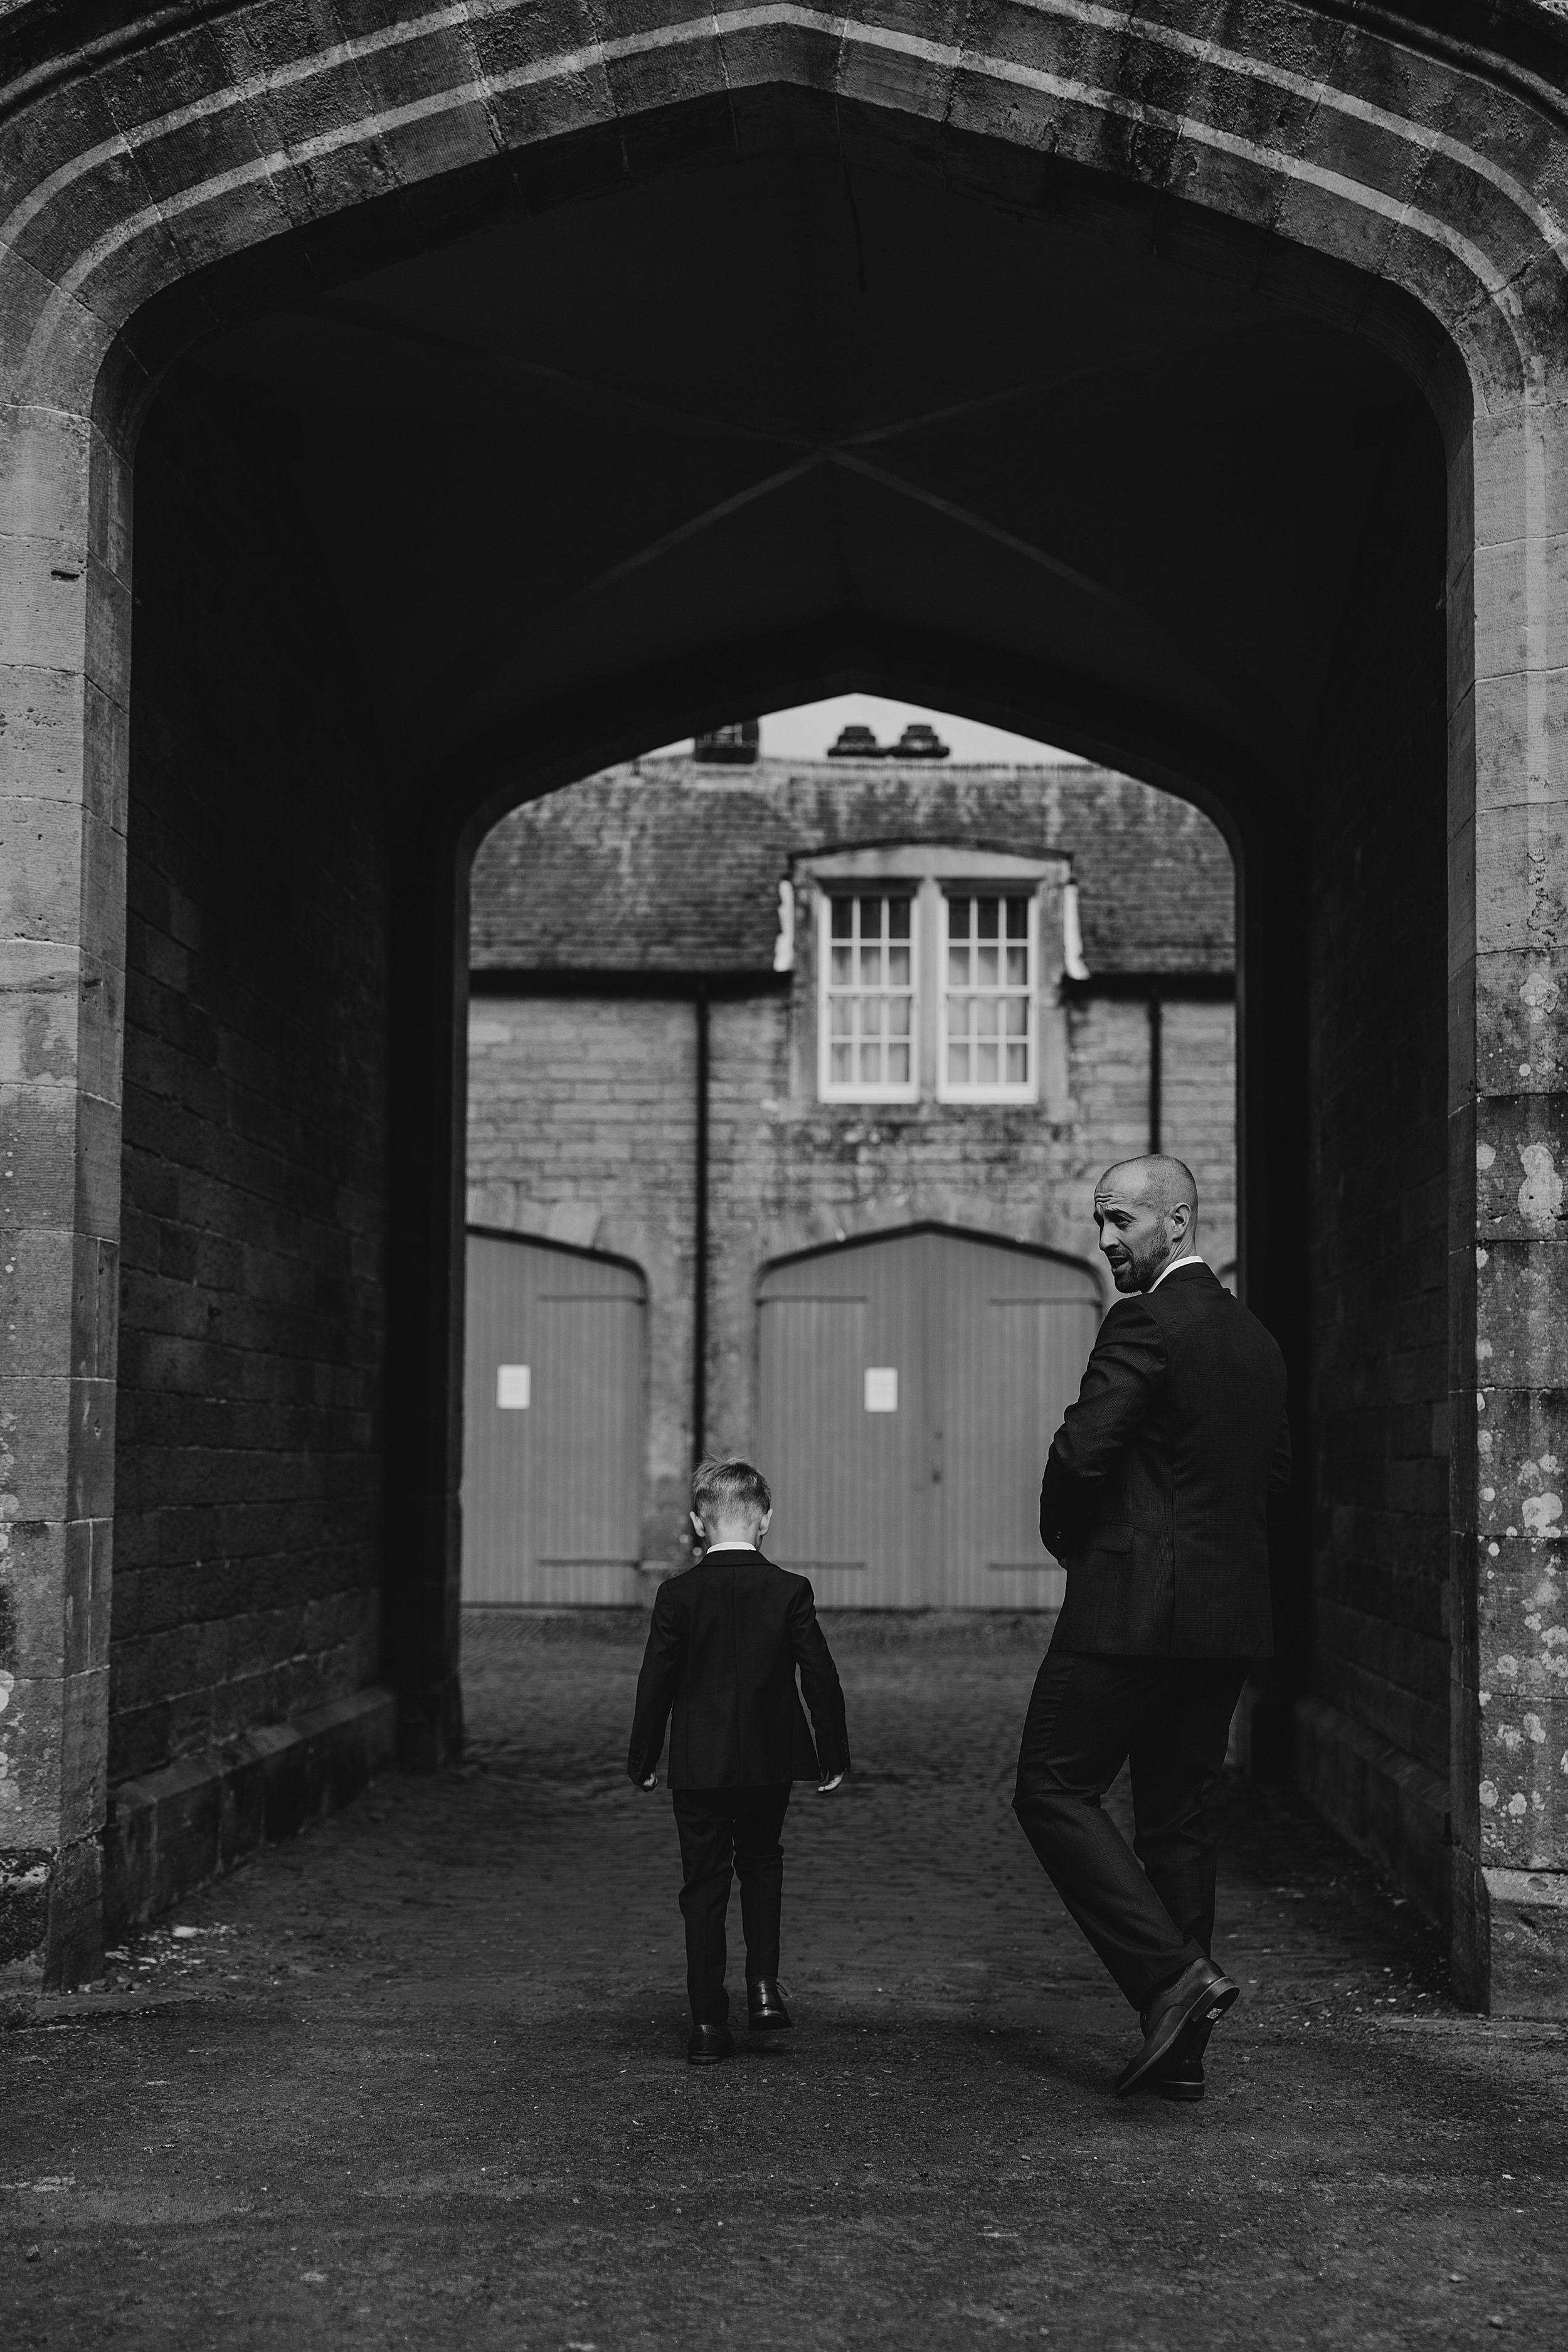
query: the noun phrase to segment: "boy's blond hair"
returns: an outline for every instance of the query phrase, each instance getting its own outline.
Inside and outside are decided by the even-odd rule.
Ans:
[[[743,1517],[760,1519],[772,1509],[772,1494],[764,1475],[753,1465],[741,1457],[719,1457],[703,1461],[693,1476],[691,1508],[709,1528],[717,1520]]]

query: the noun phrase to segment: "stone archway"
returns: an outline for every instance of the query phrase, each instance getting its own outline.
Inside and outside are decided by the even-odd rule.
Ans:
[[[509,3],[395,14],[324,40],[262,5],[167,12],[79,49],[27,11],[6,37],[6,690],[15,714],[3,746],[23,853],[7,1110],[26,1171],[26,1339],[19,1338],[13,1552],[14,1659],[5,1832],[20,1963],[58,1979],[91,1963],[97,1919],[112,1515],[132,489],[134,443],[176,354],[298,299],[504,220],[606,216],[613,190],[671,184],[797,142],[828,157],[847,192],[835,240],[864,269],[868,190],[889,177],[1092,243],[1115,283],[1176,273],[1194,312],[1218,289],[1310,323],[1316,352],[1335,337],[1393,362],[1440,426],[1447,467],[1447,684],[1435,687],[1433,650],[1415,625],[1437,600],[1435,461],[1413,420],[1361,510],[1371,545],[1342,613],[1351,716],[1331,761],[1352,880],[1365,848],[1352,820],[1370,784],[1399,806],[1401,824],[1434,804],[1436,732],[1447,725],[1450,1143],[1444,1308],[1455,1343],[1443,1442],[1428,1433],[1426,1486],[1450,1454],[1456,1943],[1467,1985],[1495,2006],[1561,2000],[1556,1651],[1535,1653],[1557,1523],[1553,1105],[1561,1075],[1549,1031],[1559,982],[1559,737],[1555,726],[1563,227],[1551,195],[1559,177],[1563,48],[1543,12],[1430,31],[1390,7],[1373,26],[1326,5],[1233,10],[1222,37],[1195,3],[1154,17],[1067,0],[1016,11],[978,44],[934,10],[917,26],[747,8],[562,37]],[[413,730],[381,866],[383,970],[398,1071],[390,1144],[387,1421],[400,1506],[386,1525],[388,1643],[413,1749],[449,1722],[456,907],[447,877],[465,844],[509,801],[707,717],[835,682],[914,686],[926,698],[1101,751],[1225,812],[1246,866],[1247,1281],[1306,1372],[1311,1320],[1305,1093],[1312,910],[1302,902],[1302,768],[1244,691],[1260,673],[1236,671],[1226,710],[1189,689],[1205,667],[1180,655],[1163,671],[1135,596],[1014,527],[994,490],[889,493],[911,549],[934,545],[938,519],[1029,571],[1064,615],[1099,615],[1044,665],[1038,628],[1010,643],[994,586],[966,593],[975,628],[943,605],[930,581],[900,610],[855,591],[659,647],[639,667],[636,632],[600,632],[605,659],[583,665],[570,632],[530,671],[496,662],[457,685],[459,725]],[[1232,546],[1273,549],[1268,503],[1231,488]],[[1439,1180],[1425,1160],[1394,1202],[1410,1208],[1429,1259]],[[837,444],[799,453],[870,497],[874,463]],[[1353,964],[1384,908],[1352,887],[1339,921]],[[1406,724],[1375,748],[1359,717],[1397,679]],[[1352,1183],[1376,1105],[1344,1111],[1344,1160],[1323,1171]],[[1375,1518],[1405,1475],[1378,1473],[1368,1501],[1344,1455],[1344,1495]],[[1410,1615],[1396,1559],[1384,1621],[1394,1647]],[[1531,1701],[1487,1733],[1479,1693]],[[178,617],[174,539],[163,551],[170,627]],[[899,577],[896,532],[879,541],[878,576]],[[1257,788],[1270,743],[1283,789]],[[1442,1411],[1428,1370],[1416,1412]]]

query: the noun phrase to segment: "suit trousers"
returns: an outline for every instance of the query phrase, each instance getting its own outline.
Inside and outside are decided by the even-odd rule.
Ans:
[[[671,1791],[684,1875],[679,1905],[685,1923],[689,1997],[694,2023],[723,2024],[728,2017],[726,1918],[733,1875],[739,1874],[748,1982],[778,1975],[783,1874],[781,1833],[792,1788],[787,1784]]]
[[[1134,2009],[1140,2010],[1196,1958],[1209,1954],[1215,1924],[1215,1853],[1205,1808],[1226,1759],[1230,1722],[1247,1671],[1246,1659],[1107,1655],[1051,1649],[1041,1664],[1026,1719],[1013,1808],[1058,1895]],[[1100,1803],[1124,1762],[1130,1762],[1135,1830],[1131,1851]]]

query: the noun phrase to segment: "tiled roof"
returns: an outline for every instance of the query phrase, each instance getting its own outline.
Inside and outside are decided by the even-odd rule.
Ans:
[[[538,971],[765,971],[773,966],[779,883],[799,856],[879,842],[941,841],[1029,856],[1068,854],[1079,887],[1085,955],[1090,972],[1231,971],[1234,963],[1234,882],[1230,856],[1216,827],[1191,805],[1110,771],[1078,765],[1014,768],[763,761],[752,768],[703,767],[688,759],[658,759],[614,768],[518,809],[496,824],[473,866],[470,942],[474,968]]]

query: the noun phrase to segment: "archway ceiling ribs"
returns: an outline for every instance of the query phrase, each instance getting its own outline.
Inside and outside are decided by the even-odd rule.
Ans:
[[[276,411],[291,440],[299,510],[331,567],[390,746],[451,764],[633,664],[646,670],[852,617],[1007,650],[1021,667],[1091,677],[1107,703],[1137,696],[1240,762],[1286,780],[1309,731],[1361,512],[1391,435],[1426,427],[1406,378],[1375,350],[1254,291],[1221,286],[952,186],[917,156],[888,160],[828,121],[716,168],[706,157],[533,217],[505,222],[235,330],[198,353],[192,375]]]
[[[529,658],[580,617],[591,624],[593,608],[607,593],[695,543],[751,506],[789,489],[823,467],[839,467],[1048,573],[1068,592],[1103,608],[1107,625],[1125,626],[1164,646],[1172,663],[1190,665],[1230,724],[1260,747],[1279,738],[1286,714],[1267,693],[1207,671],[1212,651],[1183,615],[1162,610],[1152,594],[1137,601],[1030,539],[869,455],[931,427],[968,425],[994,412],[1112,375],[1118,363],[1107,358],[1065,366],[1022,383],[992,388],[928,411],[879,418],[824,442],[786,426],[671,405],[630,383],[604,383],[433,334],[406,337],[445,355],[522,376],[611,411],[755,446],[779,460],[749,483],[637,547],[549,608],[500,668],[479,656],[431,684],[413,721],[420,740],[432,740],[436,715],[468,696],[489,707],[527,698]],[[396,320],[344,297],[329,298],[312,309],[400,343],[406,338]],[[1213,340],[1188,334],[1141,356],[1167,359],[1212,348]]]

